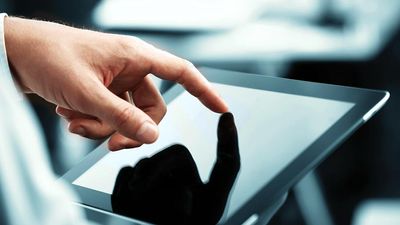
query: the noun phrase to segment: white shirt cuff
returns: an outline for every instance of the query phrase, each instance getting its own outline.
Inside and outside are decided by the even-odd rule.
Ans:
[[[0,13],[0,75],[2,82],[6,82],[6,84],[4,85],[11,86],[9,87],[14,86],[13,90],[17,93],[16,94],[22,98],[21,92],[17,83],[13,78],[13,76],[10,69],[7,56],[5,43],[4,26],[4,18],[8,15],[5,13]]]

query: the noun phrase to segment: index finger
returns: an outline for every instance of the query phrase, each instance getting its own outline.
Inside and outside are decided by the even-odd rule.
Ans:
[[[212,87],[206,78],[197,70],[193,64],[186,60],[178,57],[172,54],[154,47],[146,43],[145,52],[142,52],[149,67],[149,72],[160,78],[176,82],[182,85],[187,91],[200,100],[203,104],[214,112],[223,113],[228,111],[228,107],[224,100],[220,96]]]

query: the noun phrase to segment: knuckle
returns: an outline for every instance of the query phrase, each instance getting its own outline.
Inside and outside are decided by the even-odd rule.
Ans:
[[[103,124],[103,125],[98,128],[97,127],[94,131],[93,129],[93,138],[96,139],[102,139],[109,136],[113,133],[114,133],[114,131],[111,127],[107,127],[109,126]]]
[[[181,59],[182,61],[180,70],[179,75],[177,82],[181,83],[182,84],[184,83],[186,74],[188,74],[190,71],[194,66],[191,62],[185,59]]]
[[[137,47],[136,40],[130,37],[122,36],[121,35],[118,42],[120,46],[123,51],[135,51]]]
[[[181,59],[183,60],[183,66],[182,71],[187,72],[193,68],[194,66],[195,65],[191,62],[185,59]]]
[[[148,69],[144,69],[142,70],[149,71],[150,71],[152,67],[152,61],[153,59],[151,58],[153,54],[149,54],[149,53],[154,51],[155,47],[141,39],[137,37],[131,36],[121,36],[120,43],[121,49],[125,52],[127,61],[132,62],[132,59],[135,59],[135,62],[140,62],[140,68],[150,68]]]
[[[123,35],[121,39],[121,42],[124,47],[125,48],[129,49],[138,50],[141,48],[146,48],[144,47],[150,48],[148,47],[153,47],[153,46],[141,39],[137,37],[133,36],[127,36]]]
[[[124,106],[124,107],[120,109],[114,113],[114,123],[116,127],[118,127],[122,126],[128,122],[133,116],[134,118],[134,113],[135,113],[133,109],[132,108],[128,106]]]
[[[130,53],[134,52],[138,52],[140,48],[142,40],[136,37],[123,35],[119,35],[117,41],[121,50],[125,52],[129,52]]]

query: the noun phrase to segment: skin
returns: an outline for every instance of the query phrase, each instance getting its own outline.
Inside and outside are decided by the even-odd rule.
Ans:
[[[221,113],[228,112],[228,106],[197,69],[188,61],[161,50],[135,37],[103,33],[93,31],[74,28],[55,23],[10,17],[6,17],[4,22],[6,50],[11,69],[22,90],[27,93],[35,93],[42,97],[46,100],[57,105],[56,112],[69,122],[69,128],[70,132],[83,136],[96,139],[111,136],[108,145],[110,150],[136,147],[144,143],[153,143],[159,135],[157,126],[162,119],[166,112],[166,106],[158,90],[149,78],[150,73],[160,78],[180,83],[186,90],[196,97],[207,107],[214,112]],[[132,92],[134,106],[128,102],[128,91]]]

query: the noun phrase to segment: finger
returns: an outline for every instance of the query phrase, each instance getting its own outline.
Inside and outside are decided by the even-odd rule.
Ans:
[[[143,54],[149,66],[149,72],[163,79],[174,81],[179,83],[189,92],[200,100],[208,108],[216,112],[222,113],[228,111],[228,106],[215,90],[211,86],[204,76],[188,61],[173,55],[165,51],[156,48],[146,43],[144,43],[145,48],[143,50]],[[138,55],[135,50],[135,55]]]
[[[96,119],[96,117],[73,110],[57,105],[56,108],[56,113],[60,116],[68,120],[71,120],[79,118],[92,119]],[[118,96],[121,98],[127,101],[129,101],[128,93],[126,92],[125,92]]]
[[[56,112],[63,117],[69,122],[68,128],[70,132],[89,138],[94,139],[101,139],[109,136],[115,132],[115,131],[111,126],[95,117],[71,110],[63,107],[57,106]],[[129,98],[126,92],[118,96],[121,98],[128,101]]]
[[[111,137],[108,142],[108,146],[109,150],[114,151],[122,150],[123,149],[140,147],[142,144],[142,143],[128,138],[116,132]]]
[[[109,136],[115,132],[113,128],[94,117],[62,107],[57,106],[56,110],[57,114],[58,114],[68,121],[68,128],[71,133],[77,134],[81,136],[93,139],[101,139]]]
[[[158,137],[158,127],[149,116],[140,109],[117,96],[110,91],[98,80],[91,80],[90,87],[92,91],[88,94],[87,92],[83,93],[80,102],[79,111],[95,116],[105,123],[106,123],[121,134],[131,139],[144,143],[153,143]]]
[[[115,132],[115,130],[110,126],[108,124],[101,121],[97,119],[93,119],[77,118],[78,119],[74,119],[70,120],[68,127],[69,131],[73,133],[77,134],[81,136],[93,139],[100,139],[105,138],[109,136]]]
[[[90,119],[94,119],[94,117],[89,115],[84,114],[76,111],[72,110],[59,106],[57,106],[56,109],[56,113],[60,116],[64,118],[68,121],[72,120],[76,118],[83,118]]]
[[[165,115],[167,110],[166,105],[162,97],[157,88],[152,81],[149,76],[146,76],[139,84],[136,89],[133,93],[133,100],[137,108],[139,108],[149,116],[151,117],[154,122],[158,124],[162,119]]]

